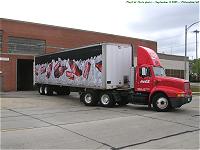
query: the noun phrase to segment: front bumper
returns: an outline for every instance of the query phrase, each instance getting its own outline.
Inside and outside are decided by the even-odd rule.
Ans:
[[[192,96],[187,96],[189,97],[180,97],[170,98],[170,102],[172,107],[175,108],[180,107],[185,104],[188,103],[190,103],[192,100]]]

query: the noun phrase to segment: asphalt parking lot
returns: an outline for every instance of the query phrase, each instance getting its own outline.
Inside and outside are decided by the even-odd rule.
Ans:
[[[35,91],[30,91],[28,92],[17,92],[1,93],[1,148],[4,149],[153,149],[157,148],[162,149],[199,149],[199,124],[200,120],[199,109],[199,96],[193,96],[193,101],[190,103],[183,106],[179,109],[163,113],[150,110],[145,106],[131,105],[132,104],[122,107],[109,108],[97,107],[87,107],[80,103],[78,94],[73,93],[69,96],[41,96]]]

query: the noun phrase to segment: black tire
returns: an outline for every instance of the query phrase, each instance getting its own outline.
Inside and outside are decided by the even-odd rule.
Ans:
[[[87,106],[96,106],[98,102],[97,96],[96,96],[94,92],[83,92],[85,93],[81,93],[80,98],[81,101]]]
[[[128,96],[121,96],[120,99],[121,100],[116,103],[120,106],[124,106],[128,104],[129,103]]]
[[[44,95],[44,87],[45,86],[41,85],[38,87],[38,91],[40,95]]]
[[[112,94],[110,93],[104,93],[100,94],[100,101],[99,99],[101,106],[106,107],[113,107],[115,104],[116,103]]]
[[[152,100],[153,106],[156,111],[160,112],[164,112],[168,111],[171,107],[170,103],[168,99],[164,94],[160,93],[159,93],[155,95]]]
[[[119,101],[116,103],[120,106],[125,106],[129,103],[123,101]]]
[[[62,91],[58,90],[56,90],[57,95],[64,95]]]
[[[45,95],[49,95],[49,96],[53,95],[53,91],[51,87],[46,85],[44,88],[44,93]]]

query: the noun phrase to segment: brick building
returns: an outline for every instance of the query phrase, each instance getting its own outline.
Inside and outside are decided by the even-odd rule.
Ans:
[[[62,50],[62,48],[73,48],[93,44],[104,42],[124,43],[131,44],[135,46],[140,45],[148,47],[157,50],[157,43],[154,41],[140,39],[121,36],[88,31],[81,30],[47,25],[27,22],[5,19],[0,19],[0,49],[1,53],[0,58],[0,76],[1,90],[3,91],[32,90],[33,76],[32,74],[33,70],[33,64],[34,56],[39,54],[50,53]],[[183,58],[179,59],[182,63]],[[180,76],[183,73],[179,73]],[[160,54],[162,58],[162,54]]]

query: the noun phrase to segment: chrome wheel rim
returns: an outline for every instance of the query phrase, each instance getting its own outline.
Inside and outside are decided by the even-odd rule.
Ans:
[[[101,96],[101,103],[104,105],[108,105],[110,101],[110,99],[109,95],[105,94]]]
[[[92,102],[92,95],[88,93],[88,94],[85,95],[85,102],[89,104],[90,103]]]
[[[47,88],[48,87],[45,87],[44,92],[46,95],[48,93]]]
[[[162,97],[158,99],[156,103],[156,104],[159,109],[163,109],[162,110],[167,108],[168,106],[168,100],[164,97]]]
[[[42,86],[40,86],[39,92],[42,93],[43,93]]]

